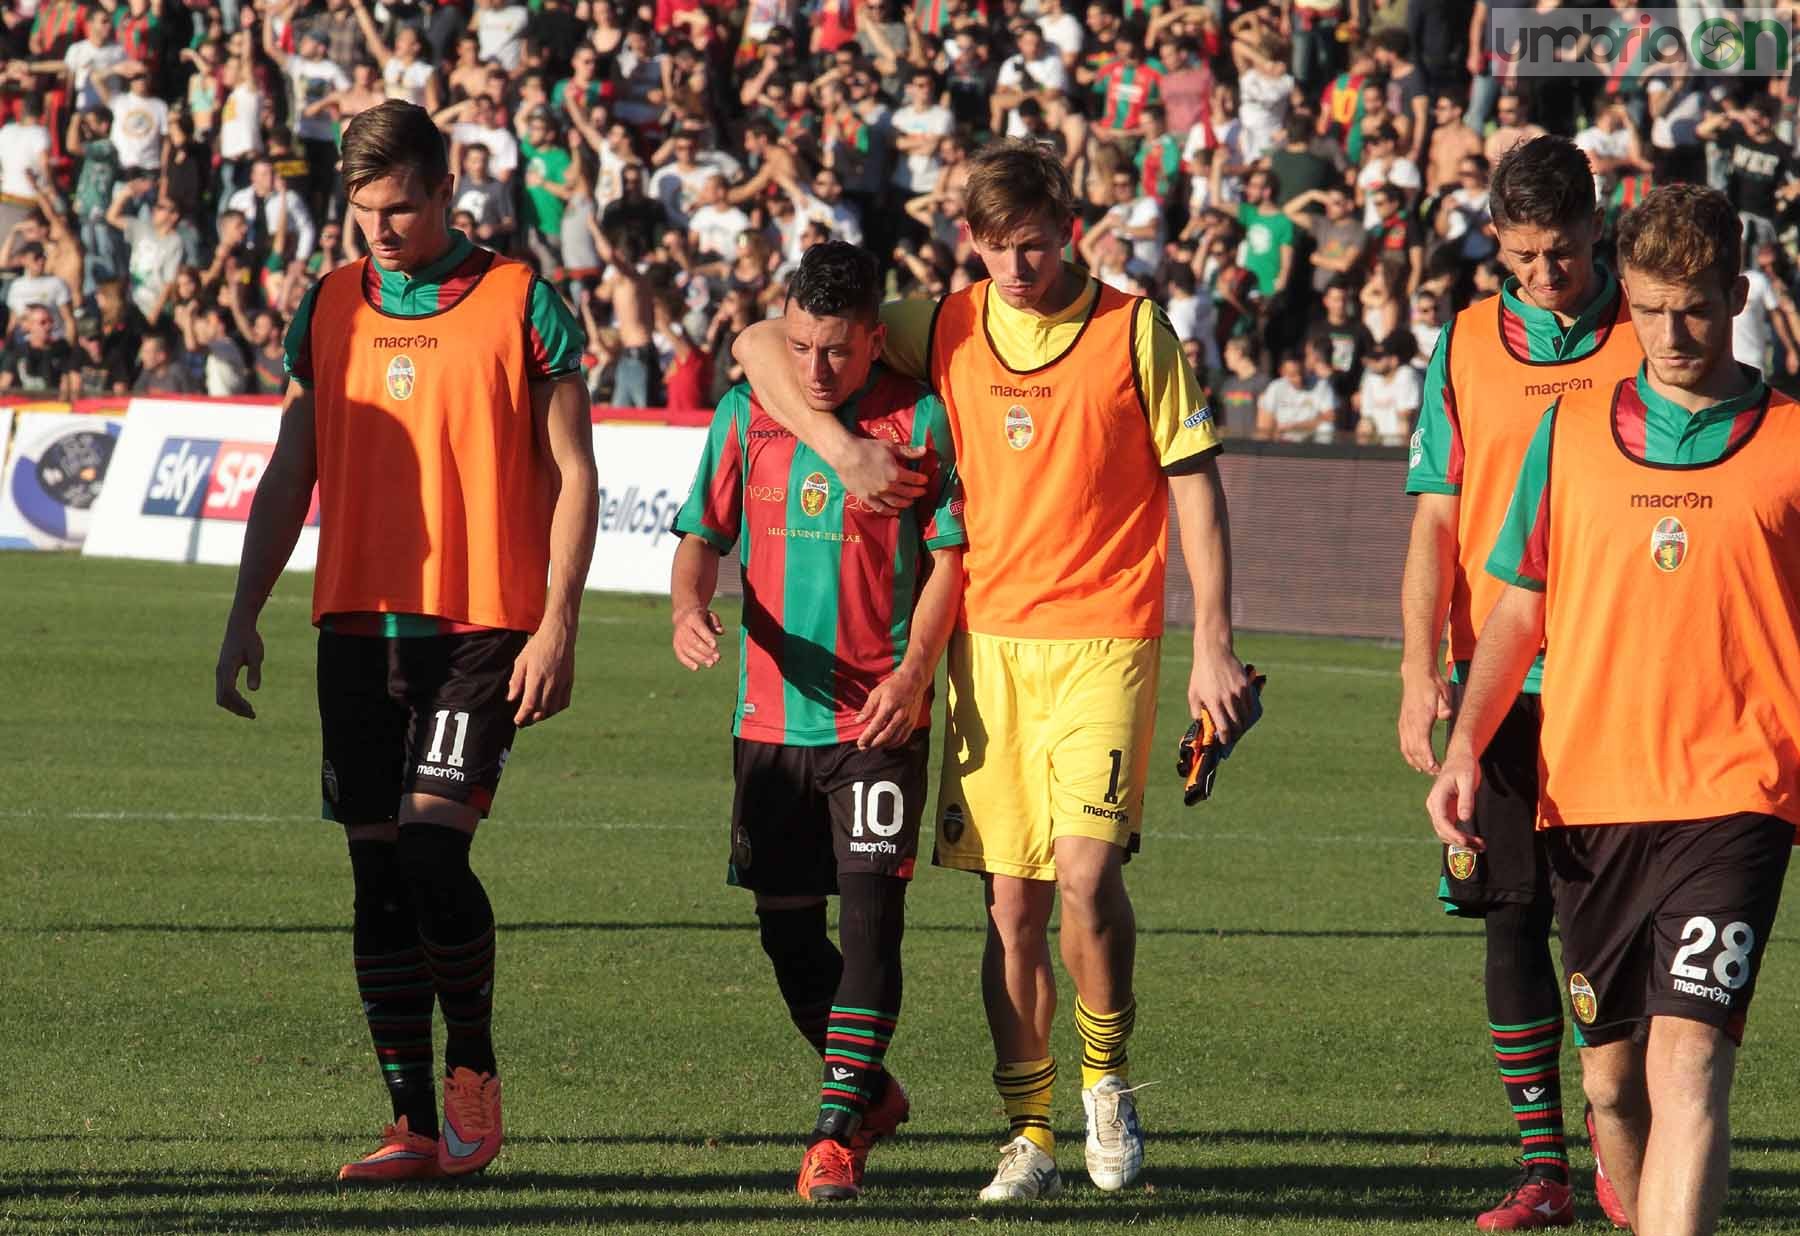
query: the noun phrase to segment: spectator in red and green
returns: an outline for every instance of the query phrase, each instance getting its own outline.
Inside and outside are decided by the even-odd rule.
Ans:
[[[1170,202],[1182,164],[1182,150],[1177,140],[1166,131],[1165,110],[1161,105],[1152,105],[1143,110],[1143,139],[1134,160],[1138,173],[1140,195],[1153,198],[1166,205]]]
[[[1358,161],[1358,155],[1351,148],[1352,137],[1360,144],[1360,127],[1364,118],[1363,103],[1363,89],[1373,76],[1376,66],[1372,51],[1362,43],[1351,48],[1348,68],[1334,77],[1321,91],[1317,131],[1320,135],[1335,137],[1343,144],[1348,158],[1353,162]]]
[[[550,94],[550,106],[555,113],[566,122],[569,118],[570,98],[581,109],[584,116],[590,114],[595,106],[607,99],[606,84],[597,77],[598,53],[590,46],[583,45],[575,51],[570,61],[570,76],[556,83]]]
[[[1101,108],[1094,127],[1102,137],[1135,137],[1141,134],[1144,108],[1161,103],[1162,65],[1157,61],[1146,61],[1142,40],[1134,33],[1122,30],[1113,43],[1115,57],[1094,78],[1093,90],[1102,96]]]
[[[149,64],[157,57],[159,50],[152,38],[152,34],[160,25],[160,15],[152,10],[149,0],[127,0],[126,4],[113,10],[112,18],[117,39],[129,58],[140,63]]]
[[[1375,226],[1369,230],[1367,252],[1371,270],[1389,256],[1403,259],[1409,271],[1407,290],[1409,294],[1417,288],[1423,270],[1423,242],[1419,225],[1405,212],[1405,198],[1402,190],[1392,185],[1384,184],[1372,190],[1371,197],[1377,217]]]
[[[82,31],[85,6],[77,0],[50,0],[40,5],[31,26],[28,45],[32,55],[45,58],[61,58]]]

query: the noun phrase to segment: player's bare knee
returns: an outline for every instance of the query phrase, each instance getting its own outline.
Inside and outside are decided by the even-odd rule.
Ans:
[[[1680,1017],[1659,1016],[1652,1019],[1648,1054],[1649,1080],[1658,1107],[1674,1104],[1693,1109],[1704,1109],[1722,1102],[1730,1087],[1735,1061],[1736,1047],[1722,1030],[1707,1023]]]
[[[1040,945],[1046,933],[1057,886],[1050,882],[991,876],[987,881],[987,906],[992,933],[1010,948],[1035,942]]]
[[[1621,1120],[1632,1118],[1643,1111],[1647,1103],[1642,1052],[1631,1042],[1618,1042],[1595,1048],[1584,1049],[1581,1054],[1583,1091],[1588,1101],[1599,1114]]]

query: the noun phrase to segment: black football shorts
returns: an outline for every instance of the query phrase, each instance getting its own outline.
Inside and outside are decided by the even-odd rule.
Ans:
[[[1537,694],[1518,694],[1481,759],[1481,778],[1471,824],[1465,829],[1485,841],[1485,849],[1479,852],[1463,847],[1442,847],[1439,896],[1447,913],[1478,918],[1499,904],[1531,904],[1550,898],[1551,882],[1544,844],[1536,829],[1539,778],[1538,747],[1542,708]],[[1452,728],[1461,711],[1463,684],[1451,684]]]
[[[1593,1046],[1633,1036],[1653,1017],[1670,1016],[1705,1022],[1740,1042],[1759,967],[1776,914],[1795,835],[1795,826],[1763,814],[1739,814],[1710,820],[1557,828],[1546,831],[1568,988],[1579,1044]]]
[[[860,749],[853,743],[808,747],[736,739],[734,746],[735,784],[728,883],[773,896],[835,895],[838,874],[864,873],[912,878],[926,793],[930,731],[920,729],[899,747]]]
[[[514,738],[516,706],[505,698],[515,661],[528,638],[524,632],[489,630],[467,633],[395,638],[319,632],[318,693],[324,751],[321,774],[325,818],[349,825],[395,821],[404,794],[427,794],[489,810]]]

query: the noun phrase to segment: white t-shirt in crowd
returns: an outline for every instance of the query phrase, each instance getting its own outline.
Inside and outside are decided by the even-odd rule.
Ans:
[[[1409,192],[1415,192],[1423,185],[1422,177],[1416,164],[1403,157],[1395,157],[1384,164],[1376,162],[1367,163],[1357,175],[1356,185],[1365,195],[1363,226],[1371,230],[1378,226],[1380,217],[1371,192],[1382,184],[1390,184]]]
[[[1329,382],[1323,379],[1306,377],[1301,388],[1295,388],[1286,378],[1277,378],[1267,386],[1258,401],[1259,412],[1266,412],[1275,419],[1278,437],[1283,440],[1328,443],[1333,439],[1334,427],[1330,420],[1308,434],[1297,428],[1322,416],[1335,415],[1337,400]]]
[[[1080,19],[1071,13],[1065,12],[1052,17],[1038,17],[1037,24],[1045,40],[1065,57],[1079,57],[1085,43],[1085,29]]]
[[[1207,123],[1196,123],[1188,133],[1182,156],[1184,167],[1190,172],[1190,202],[1206,202],[1214,152],[1222,148],[1226,150],[1226,164],[1248,167],[1253,160],[1248,148],[1249,134],[1239,119],[1234,118],[1219,128]],[[1242,177],[1233,175],[1221,176],[1216,205],[1223,206],[1235,205],[1242,200]]]
[[[472,123],[464,122],[453,126],[451,136],[453,143],[465,146],[475,144],[484,145],[490,151],[489,172],[497,178],[502,177],[516,168],[518,164],[518,147],[515,137],[504,128],[479,126]]]
[[[1360,386],[1360,415],[1363,421],[1371,424],[1378,441],[1384,445],[1405,445],[1412,421],[1422,403],[1422,386],[1417,372],[1411,365],[1398,365],[1391,374],[1383,376],[1365,369]]]
[[[735,207],[700,206],[688,218],[688,228],[695,236],[697,252],[712,253],[728,258],[735,256],[737,237],[750,227],[749,215]]]
[[[936,106],[921,109],[905,106],[895,110],[889,118],[890,127],[897,133],[908,136],[929,134],[941,137],[951,132],[954,118],[947,108]],[[915,195],[932,192],[936,187],[942,168],[933,151],[908,154],[897,162],[893,179],[895,185]]]
[[[390,57],[383,70],[383,75],[387,97],[399,99],[421,106],[426,105],[427,87],[434,75],[433,67],[421,60],[415,60],[410,64],[404,64],[396,57]]]
[[[475,15],[472,23],[478,36],[479,58],[485,62],[496,62],[510,72],[518,67],[523,52],[522,37],[530,21],[530,12],[526,7],[517,5],[491,9],[481,9]]]
[[[305,107],[349,87],[350,81],[344,71],[331,61],[322,57],[312,61],[296,55],[289,58],[287,69],[295,102],[294,134],[298,139],[313,141],[336,141],[336,128],[334,118],[324,111],[308,117],[303,114]]]
[[[1733,320],[1733,356],[1736,361],[1766,372],[1770,363],[1770,349],[1773,341],[1772,314],[1779,311],[1780,301],[1774,285],[1761,270],[1753,268],[1745,272],[1749,287],[1744,309]]]
[[[1130,237],[1133,260],[1153,270],[1160,258],[1164,240],[1164,221],[1162,209],[1156,198],[1145,195],[1131,202],[1112,206],[1106,217],[1114,220],[1115,229],[1123,234],[1129,229],[1137,229],[1153,225],[1155,230],[1148,238]]]
[[[43,172],[51,136],[43,125],[12,122],[0,127],[0,194],[30,199],[36,196],[38,188],[26,174],[33,171]]]
[[[151,96],[138,96],[128,92],[114,96],[111,103],[113,119],[110,136],[122,168],[156,170],[160,167],[161,143],[167,129],[168,105],[164,100]]]
[[[36,277],[20,275],[7,288],[6,305],[15,328],[21,325],[25,311],[32,305],[43,305],[51,310],[53,338],[64,338],[64,324],[59,309],[74,303],[71,291],[65,281],[58,276],[47,273]]]
[[[651,177],[648,187],[648,194],[662,203],[671,223],[678,227],[687,228],[690,213],[696,208],[699,196],[706,182],[713,177],[721,174],[719,169],[696,159],[695,166],[685,170],[672,162],[657,169]]]
[[[249,83],[243,83],[232,89],[223,102],[218,123],[218,141],[221,158],[234,161],[254,156],[262,151],[262,134],[260,118],[262,97],[257,89]]]
[[[1252,70],[1241,75],[1239,82],[1240,96],[1239,119],[1248,132],[1247,144],[1251,158],[1262,158],[1276,146],[1279,133],[1286,121],[1295,80],[1285,73],[1275,78]]]
[[[1623,159],[1630,155],[1632,142],[1629,128],[1624,128],[1608,133],[1597,127],[1590,127],[1577,134],[1573,140],[1576,146],[1592,157],[1608,159]],[[1597,199],[1604,199],[1608,177],[1596,172],[1594,178]]]
[[[81,110],[104,105],[99,93],[94,84],[95,75],[105,73],[124,61],[126,57],[125,48],[114,40],[98,46],[84,38],[71,44],[64,55],[64,63],[69,72],[71,87],[76,94],[75,109]]]

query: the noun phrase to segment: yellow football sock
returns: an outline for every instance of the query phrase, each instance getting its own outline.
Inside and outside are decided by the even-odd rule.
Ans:
[[[1135,1025],[1136,1006],[1135,997],[1122,1009],[1108,1013],[1097,1013],[1088,1008],[1078,996],[1075,1003],[1075,1022],[1083,1047],[1082,1072],[1084,1089],[1092,1089],[1105,1075],[1114,1074],[1128,1079],[1128,1059],[1126,1045]]]
[[[993,1073],[993,1081],[1003,1101],[1012,1136],[1023,1136],[1047,1153],[1054,1153],[1055,1139],[1049,1121],[1053,1089],[1058,1071],[1053,1056],[1044,1059],[998,1063]]]

